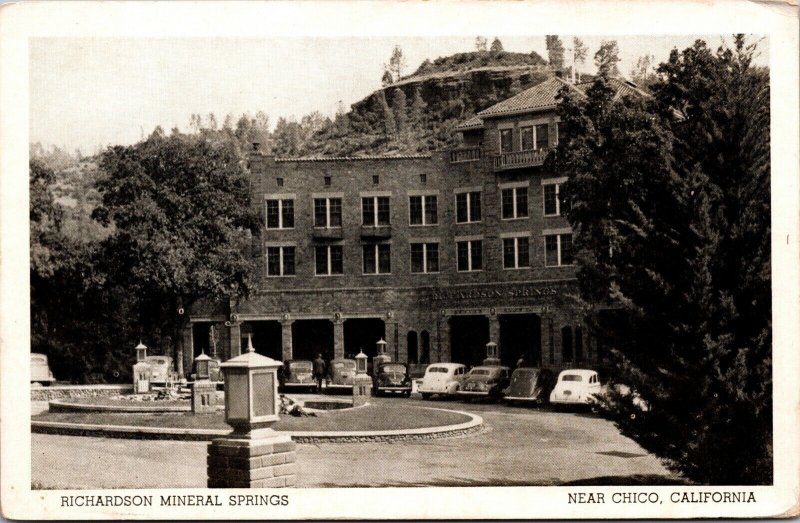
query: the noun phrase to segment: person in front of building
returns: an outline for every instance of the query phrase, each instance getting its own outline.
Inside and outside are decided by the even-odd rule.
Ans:
[[[317,391],[320,392],[322,391],[322,382],[325,376],[326,365],[324,360],[321,354],[318,354],[316,358],[313,362],[313,372],[314,378],[317,383]]]
[[[516,368],[526,367],[525,366],[526,364],[524,355],[523,355],[517,360],[516,364]]]

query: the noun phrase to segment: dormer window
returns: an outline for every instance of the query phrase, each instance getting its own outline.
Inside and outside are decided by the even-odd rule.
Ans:
[[[500,153],[509,153],[513,151],[513,129],[502,129],[499,131],[500,135]]]

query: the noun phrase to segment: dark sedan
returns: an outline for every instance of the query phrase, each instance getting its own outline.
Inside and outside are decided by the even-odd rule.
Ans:
[[[376,396],[385,393],[397,393],[409,397],[411,393],[412,385],[407,366],[401,363],[384,363],[379,366],[374,377],[374,388]]]
[[[539,405],[544,404],[549,402],[549,396],[555,384],[555,376],[550,370],[531,367],[522,367],[514,370],[508,388],[504,391],[505,395],[504,400],[510,403],[533,403]]]
[[[509,368],[502,366],[478,366],[471,370],[457,392],[459,396],[467,398],[474,397],[487,397],[494,400],[500,399],[503,395],[503,391],[509,385]]]

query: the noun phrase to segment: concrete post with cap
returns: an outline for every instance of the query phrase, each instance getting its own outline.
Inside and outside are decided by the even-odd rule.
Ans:
[[[368,375],[367,370],[368,357],[360,350],[359,354],[355,356],[356,364],[356,374],[353,379],[353,406],[355,407],[367,404],[371,396],[371,391],[373,383],[372,378]]]
[[[135,394],[145,394],[150,392],[151,388],[151,384],[152,370],[150,364],[146,362],[147,352],[147,348],[140,340],[139,344],[135,347],[136,355],[136,362],[133,366],[133,388]]]
[[[295,486],[296,481],[296,446],[289,436],[274,431],[271,427],[279,418],[280,405],[277,374],[280,362],[256,353],[252,345],[252,340],[248,336],[248,347],[246,352],[221,364],[225,389],[225,421],[234,429],[229,435],[214,440],[208,446],[208,488],[269,488]]]

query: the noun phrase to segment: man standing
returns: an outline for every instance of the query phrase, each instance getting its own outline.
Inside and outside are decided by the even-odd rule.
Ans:
[[[314,378],[317,383],[317,391],[320,392],[322,391],[322,381],[325,375],[325,371],[326,365],[323,359],[321,354],[318,354],[316,358],[313,362],[313,372]]]
[[[525,366],[525,359],[523,354],[518,360],[516,363],[516,368],[520,368]]]

